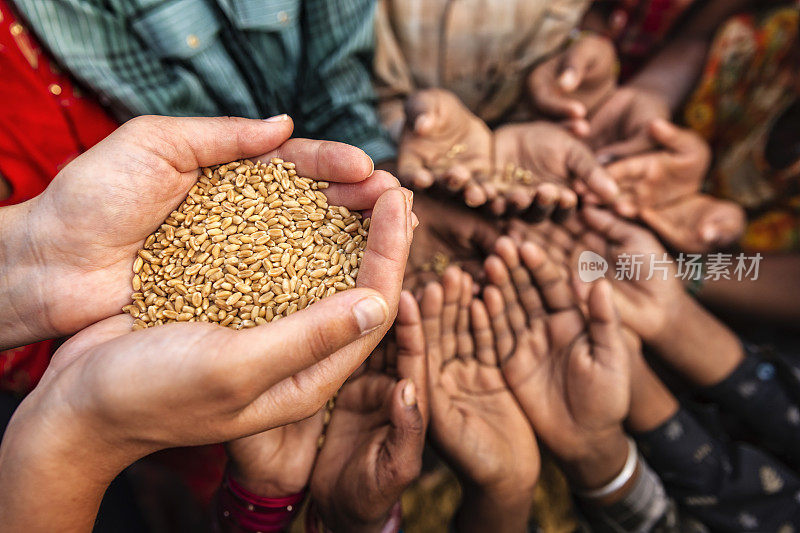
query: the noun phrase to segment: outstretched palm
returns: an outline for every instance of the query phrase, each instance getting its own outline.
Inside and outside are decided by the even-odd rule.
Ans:
[[[505,378],[537,432],[547,446],[565,457],[584,454],[595,438],[602,437],[607,431],[617,431],[628,410],[629,400],[629,355],[623,341],[608,285],[604,283],[594,287],[586,303],[577,301],[563,270],[550,260],[541,249],[530,243],[525,244],[518,250],[507,238],[498,243],[498,255],[487,260],[487,273],[492,286],[486,288],[485,300],[490,315],[496,317],[495,330]],[[587,317],[582,310],[582,305],[587,309]]]
[[[428,362],[431,415],[431,435],[435,445],[462,477],[484,488],[505,489],[511,483],[517,491],[522,489],[520,482],[532,487],[538,479],[540,460],[533,431],[505,382],[498,366],[489,319],[481,302],[472,302],[472,279],[452,266],[444,275],[443,285],[431,284],[426,288],[421,304]]]

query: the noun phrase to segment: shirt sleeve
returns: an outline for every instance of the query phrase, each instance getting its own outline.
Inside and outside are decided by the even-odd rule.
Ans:
[[[800,524],[800,479],[786,466],[764,451],[745,444],[724,442],[711,435],[688,411],[681,409],[670,419],[653,431],[636,435],[640,450],[663,482],[667,491],[687,513],[696,518],[715,531],[794,531]]]
[[[629,492],[620,501],[608,506],[600,506],[593,503],[590,499],[580,498],[578,503],[590,521],[592,531],[620,533],[643,533],[659,530],[662,524],[675,524],[675,505],[668,497],[661,481],[640,454],[637,467],[638,476]]]
[[[131,24],[126,14],[108,7],[109,3],[96,0],[29,0],[15,3],[39,38],[62,65],[83,83],[97,93],[103,103],[110,106],[121,121],[136,115],[146,114],[214,116],[222,114],[212,100],[202,97],[203,91],[188,71],[178,68],[164,68],[161,57],[152,50],[138,32],[136,23]],[[174,8],[172,13],[160,14],[167,23],[194,24],[193,15]]]
[[[797,377],[800,373],[791,361],[771,360],[760,354],[757,349],[747,346],[748,354],[739,366],[722,382],[704,391],[705,395],[746,426],[763,446],[795,468],[800,470],[800,408],[798,404],[800,393]]]
[[[394,158],[395,149],[387,133],[381,128],[376,109],[376,97],[371,81],[374,40],[373,18],[375,9],[374,0],[340,0],[336,2],[325,0],[310,0],[303,3],[304,30],[303,35],[306,48],[306,64],[303,68],[298,103],[297,123],[298,134],[345,142],[360,147],[377,162]]]

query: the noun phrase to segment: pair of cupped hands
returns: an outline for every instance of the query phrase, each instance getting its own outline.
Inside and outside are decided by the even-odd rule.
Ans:
[[[494,252],[485,262],[486,286],[479,292],[471,276],[455,266],[448,267],[440,281],[429,282],[416,296],[403,292],[394,328],[358,371],[339,390],[328,426],[324,426],[324,414],[231,443],[232,475],[255,493],[283,496],[299,492],[306,483],[327,527],[335,531],[380,531],[395,503],[420,471],[423,448],[427,439],[460,477],[463,501],[455,519],[460,531],[525,531],[540,467],[539,441],[556,455],[576,489],[592,489],[605,485],[621,470],[628,453],[622,423],[628,412],[630,361],[638,346],[634,337],[624,336],[609,282],[602,281],[576,292],[562,264],[552,258],[542,246],[505,237],[498,239]],[[324,431],[324,444],[319,451],[316,444]]]
[[[51,530],[55,518],[63,531],[89,530],[106,485],[126,466],[158,448],[230,441],[313,416],[368,357],[395,319],[416,216],[412,212],[412,195],[390,174],[377,170],[363,151],[340,143],[290,138],[294,123],[285,115],[268,119],[143,117],[132,120],[64,168],[45,191],[33,200],[0,210],[0,348],[5,349],[48,338],[74,335],[58,349],[40,383],[15,412],[0,449],[0,521],[11,530]],[[143,242],[183,200],[203,167],[244,158],[266,160],[275,156],[294,162],[299,174],[331,182],[326,192],[331,203],[368,213],[373,220],[356,287],[272,324],[237,332],[206,323],[179,323],[131,333],[131,319],[119,311],[129,301],[132,261]],[[406,404],[416,405],[413,387],[403,395]]]
[[[697,134],[669,123],[670,109],[659,95],[632,85],[617,87],[617,62],[613,44],[600,36],[586,35],[535,68],[527,78],[526,93],[536,113],[550,120],[506,125],[492,131],[450,92],[439,89],[424,90],[409,97],[406,104],[406,123],[398,160],[398,176],[405,185],[423,189],[434,186],[462,197],[469,207],[483,207],[495,215],[516,215],[535,222],[551,216],[561,220],[573,212],[580,196],[588,203],[611,205],[620,215],[648,224],[670,247],[687,252],[702,252],[732,243],[744,229],[744,213],[736,205],[699,193],[711,160],[711,152],[705,141]],[[518,170],[528,171],[533,177],[525,182],[507,178]]]

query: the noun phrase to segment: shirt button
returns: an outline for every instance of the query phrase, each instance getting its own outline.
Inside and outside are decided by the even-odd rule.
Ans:
[[[281,11],[277,14],[277,18],[280,23],[285,25],[289,20],[289,16],[287,12],[285,11]]]
[[[57,84],[51,84],[49,87],[49,91],[54,95],[59,96],[62,92],[62,88]]]
[[[16,36],[20,35],[24,30],[24,29],[21,24],[15,22],[10,25],[10,31],[11,35]]]
[[[200,42],[199,38],[195,35],[191,34],[187,36],[186,41],[187,45],[191,48],[195,49],[199,46]]]

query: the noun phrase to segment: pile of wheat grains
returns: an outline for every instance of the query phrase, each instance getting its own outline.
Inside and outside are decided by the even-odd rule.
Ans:
[[[212,322],[235,329],[254,327],[294,313],[322,298],[353,287],[366,244],[370,220],[344,207],[329,205],[323,190],[329,184],[296,175],[295,164],[274,158],[268,164],[243,160],[205,169],[185,200],[145,242],[133,264],[132,303],[122,309],[134,317],[134,330],[172,322]]]

